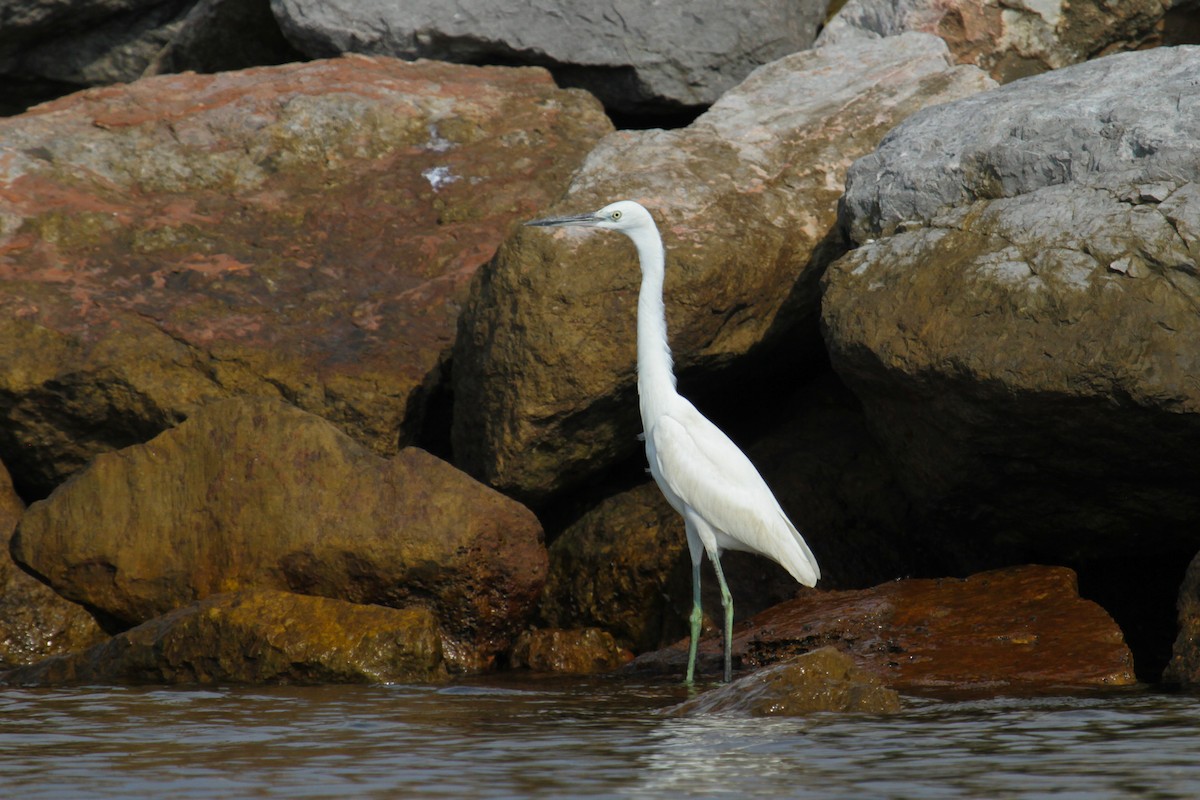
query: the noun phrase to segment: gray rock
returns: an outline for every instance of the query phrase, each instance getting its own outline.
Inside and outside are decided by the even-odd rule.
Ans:
[[[885,137],[876,152],[856,162],[848,172],[843,216],[853,239],[857,242],[892,233],[903,223],[923,224],[942,208],[961,206],[978,199],[1017,196],[1045,186],[1068,184],[1125,191],[1152,182],[1180,183],[1200,178],[1200,96],[1197,83],[1200,48],[1180,47],[1116,55],[1017,82],[997,90],[915,114]]]
[[[297,48],[315,58],[353,52],[476,63],[534,64],[553,68],[563,84],[589,89],[608,105],[624,111],[639,111],[659,105],[678,108],[709,105],[756,67],[811,45],[829,0],[754,0],[733,4],[718,0],[655,2],[648,0],[547,0],[518,4],[485,0],[409,0],[400,4],[389,0],[272,0],[272,6],[287,37]]]
[[[823,322],[834,365],[858,396],[918,507],[956,540],[972,540],[987,559],[1014,557],[1065,562],[1190,557],[1200,513],[1200,380],[1200,92],[1200,48],[1179,48],[1118,55],[1028,79],[915,115],[890,133],[876,153],[855,163],[849,174],[843,222],[861,246],[832,265],[825,278]]]

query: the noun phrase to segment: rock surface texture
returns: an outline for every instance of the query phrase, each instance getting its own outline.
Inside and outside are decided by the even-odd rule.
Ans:
[[[558,629],[541,629],[525,632],[518,637],[510,656],[510,667],[527,668],[535,672],[574,674],[587,674],[612,671],[631,660],[633,654],[619,646],[611,634],[596,628],[566,630]]]
[[[419,436],[428,398],[441,379],[471,275],[494,251],[513,223],[552,201],[595,141],[612,128],[597,102],[581,92],[559,90],[543,70],[471,67],[359,57],[211,75],[164,76],[73,95],[0,122],[0,419],[0,450],[25,496],[42,496],[99,452],[144,441],[190,413],[208,398],[249,394],[278,396],[333,421],[383,455]]]
[[[981,573],[965,579],[913,579],[896,581],[865,590],[820,592],[812,589],[747,621],[734,631],[733,658],[744,666],[764,666],[829,644],[847,653],[863,669],[882,678],[886,685],[903,691],[1015,693],[1126,686],[1135,683],[1132,657],[1119,628],[1101,607],[1079,597],[1074,572],[1059,567],[1020,567]],[[669,650],[645,655],[633,663],[635,668],[682,670],[688,642],[682,641]],[[716,670],[722,653],[719,635],[701,640],[702,665]]]
[[[914,33],[877,43],[797,53],[759,69],[685,130],[631,131],[610,134],[593,150],[554,212],[592,211],[616,199],[638,199],[657,216],[667,250],[666,313],[678,371],[718,372],[737,358],[780,342],[800,329],[809,337],[787,349],[818,348],[813,322],[817,313],[819,274],[840,249],[834,211],[847,165],[873,148],[892,125],[925,106],[973,94],[994,84],[974,67],[953,66],[940,39]],[[635,382],[635,316],[639,274],[633,249],[622,236],[526,229],[508,240],[472,289],[454,354],[454,447],[457,463],[486,482],[522,499],[535,500],[576,484],[636,450],[639,428]]]
[[[1016,82],[995,91],[924,111],[899,126],[849,172],[843,223],[860,247],[832,265],[825,278],[823,322],[834,366],[862,401],[872,428],[891,456],[911,498],[953,537],[969,535],[995,553],[1060,563],[1104,557],[1121,566],[1146,557],[1189,558],[1196,548],[1195,521],[1200,514],[1200,324],[1200,120],[1200,48],[1183,47],[1117,55]]]
[[[1189,565],[1178,595],[1177,605],[1178,633],[1173,645],[1172,655],[1162,679],[1169,684],[1191,687],[1200,686],[1200,554]]]
[[[0,557],[0,668],[30,663],[49,656],[84,648],[107,638],[90,614],[80,606],[61,597],[49,587],[22,571],[9,555],[9,540],[25,508],[24,504],[13,490],[7,470],[0,463],[0,544],[4,545]]]
[[[535,604],[545,578],[546,556],[539,523],[530,512],[421,450],[410,447],[389,460],[372,454],[324,420],[277,401],[234,399],[216,402],[148,443],[98,457],[90,467],[26,512],[13,539],[12,554],[66,596],[102,613],[115,629],[130,627],[212,594],[266,588],[395,607],[423,606],[434,611],[444,634],[445,659],[460,672],[485,669],[509,646]]]
[[[316,58],[355,52],[470,63],[533,64],[552,68],[564,84],[589,89],[607,104],[625,112],[656,111],[709,105],[757,66],[811,46],[829,0],[748,0],[734,4],[711,0],[642,0],[598,3],[587,0],[541,0],[517,4],[500,2],[417,0],[397,3],[386,0],[271,0],[286,37],[300,50]]]
[[[213,596],[151,620],[85,651],[52,658],[0,675],[0,681],[15,685],[54,686],[73,683],[211,684],[216,683],[292,684],[436,681],[446,679],[437,620],[431,611],[422,608],[396,609],[267,590]]]
[[[794,716],[819,712],[893,713],[902,708],[900,696],[895,690],[885,687],[879,677],[858,667],[852,658],[832,647],[824,647],[763,669],[702,694],[675,707],[672,712],[680,715],[745,714],[752,716]]]
[[[920,31],[943,37],[958,62],[979,65],[1001,83],[1061,67],[1118,50],[1131,49],[1161,40],[1164,14],[1169,5],[1181,5],[1180,0],[1133,0],[1117,3],[1070,2],[1063,0],[868,0],[849,0],[829,22],[817,39],[818,46],[865,38],[889,36],[908,31]]]

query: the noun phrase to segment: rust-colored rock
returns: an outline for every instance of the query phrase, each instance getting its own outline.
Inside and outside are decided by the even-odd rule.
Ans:
[[[667,250],[666,313],[679,373],[721,372],[739,357],[786,341],[792,363],[780,362],[779,371],[795,370],[805,347],[817,348],[818,279],[825,266],[843,250],[834,221],[846,169],[854,159],[870,151],[893,125],[921,108],[989,88],[993,82],[974,67],[953,66],[943,43],[930,35],[910,34],[872,45],[801,52],[760,68],[686,129],[670,131],[623,131],[608,135],[590,155],[555,212],[591,211],[617,199],[639,199],[657,217]],[[634,451],[639,428],[635,381],[635,316],[639,274],[633,249],[623,237],[528,229],[508,239],[473,287],[454,352],[454,455],[467,470],[515,497],[537,500],[579,483]]]
[[[209,595],[253,588],[269,588],[395,607],[423,605],[434,610],[445,633],[446,660],[457,670],[486,669],[497,654],[505,652],[533,609],[545,579],[546,559],[540,525],[531,512],[423,451],[409,447],[387,460],[359,445],[327,421],[275,400],[232,399],[215,402],[146,444],[99,456],[92,465],[26,512],[13,539],[13,555],[67,597],[103,612],[118,628],[135,625]]]
[[[446,678],[436,617],[424,608],[395,609],[267,590],[214,596],[148,621],[86,651],[55,657],[10,672],[2,679],[9,684],[49,686],[73,683],[160,683],[164,684],[217,683],[293,684],[434,681]]]
[[[30,663],[50,656],[85,648],[107,638],[90,614],[80,606],[61,597],[48,586],[25,573],[13,561],[9,553],[9,540],[24,510],[24,504],[13,490],[7,470],[0,463],[0,543],[4,544],[0,557],[0,668]]]
[[[1030,566],[983,572],[965,579],[920,579],[896,581],[865,590],[823,592],[810,590],[743,623],[734,634],[734,658],[744,666],[762,666],[830,644],[851,655],[860,667],[881,677],[888,686],[901,690],[940,691],[1031,692],[1133,685],[1133,659],[1118,627],[1101,607],[1079,597],[1074,573],[1067,568]],[[684,640],[669,650],[642,657],[639,667],[682,669],[687,647]],[[721,644],[715,635],[701,641],[702,667],[715,666]]]
[[[568,630],[558,629],[538,629],[525,632],[518,637],[511,654],[511,666],[519,668],[524,667],[536,672],[547,672],[573,674],[589,674],[614,670],[633,659],[633,654],[618,645],[610,633],[594,628]]]
[[[943,37],[958,62],[977,65],[1002,83],[1124,49],[1134,49],[1160,40],[1163,35],[1163,16],[1172,0],[1126,0],[1120,3],[1064,2],[1008,2],[1004,0],[849,0],[826,26],[817,42],[819,46],[916,30]]]
[[[528,218],[561,194],[570,175],[610,124],[596,100],[578,90],[559,90],[545,70],[475,67],[358,56],[209,75],[165,75],[71,95],[0,122],[0,451],[24,492],[43,495],[99,452],[143,441],[193,412],[205,399],[236,395],[278,396],[331,420],[380,454],[390,454],[419,434],[426,401],[440,378],[472,273],[488,259],[516,221]]]
[[[833,647],[823,647],[773,665],[706,692],[675,707],[672,711],[683,716],[718,713],[739,713],[754,716],[792,716],[824,711],[872,713],[891,713],[899,711],[903,705],[896,690],[885,687],[878,676],[857,666],[852,658]]]

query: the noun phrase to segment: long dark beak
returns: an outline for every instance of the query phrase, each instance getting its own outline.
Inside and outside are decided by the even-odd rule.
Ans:
[[[579,214],[567,216],[548,218],[530,221],[523,223],[527,226],[547,227],[576,225],[585,226],[590,226],[599,222],[601,218],[594,213]]]

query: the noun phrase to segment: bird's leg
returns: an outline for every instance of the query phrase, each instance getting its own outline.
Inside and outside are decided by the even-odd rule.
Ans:
[[[690,630],[689,653],[685,682],[688,686],[693,683],[695,666],[702,621],[700,560],[693,559],[693,607],[690,618]]]
[[[732,597],[725,580],[718,555],[711,559],[720,587],[725,624],[724,639],[724,682],[730,682],[732,674],[732,638],[733,616],[733,604]]]

